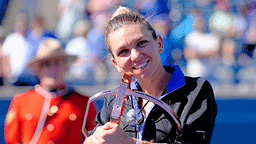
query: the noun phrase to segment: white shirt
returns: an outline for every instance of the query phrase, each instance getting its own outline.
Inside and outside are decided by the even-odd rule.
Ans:
[[[3,52],[4,54],[9,56],[10,60],[10,64],[12,75],[12,76],[17,77],[21,74],[26,65],[30,58],[30,52],[28,43],[26,42],[24,37],[21,34],[17,33],[10,33],[12,34],[8,35],[3,44]]]

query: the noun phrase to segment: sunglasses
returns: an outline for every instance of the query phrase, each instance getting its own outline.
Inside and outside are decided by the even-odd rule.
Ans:
[[[61,64],[62,62],[63,64],[62,60],[58,59],[60,60],[48,60],[41,62],[40,66],[43,67],[47,67],[56,66],[60,66]]]

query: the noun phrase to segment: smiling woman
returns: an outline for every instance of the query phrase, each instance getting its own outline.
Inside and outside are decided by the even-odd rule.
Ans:
[[[111,115],[116,108],[114,103],[116,98],[118,101],[119,95],[105,98],[103,107],[96,118],[97,125],[94,130],[89,132],[92,135],[83,143],[112,143],[110,144],[119,143],[179,143],[206,144],[210,143],[217,112],[217,106],[214,97],[211,85],[204,78],[199,78],[185,77],[178,65],[163,66],[161,60],[160,55],[164,50],[163,40],[160,35],[156,35],[155,31],[144,17],[136,13],[125,7],[119,7],[113,15],[108,24],[106,32],[106,42],[109,50],[112,55],[112,61],[119,72],[132,76],[135,80],[128,84],[128,89],[148,94],[166,103],[175,113],[180,120],[183,128],[182,135],[177,135],[179,129],[172,118],[168,116],[165,110],[157,105],[153,102],[137,96],[131,93],[126,100],[124,113],[128,112],[132,109],[136,110],[140,108],[144,118],[139,125],[133,126],[128,126],[126,120],[122,121],[120,126],[114,123],[109,123]],[[125,91],[121,82],[119,91]],[[123,130],[128,127],[128,129]]]
[[[163,42],[161,36],[159,36],[154,40],[150,32],[142,26],[138,25],[130,24],[131,25],[126,25],[119,29],[111,33],[108,37],[109,39],[108,44],[113,56],[112,60],[119,72],[129,72],[133,73],[133,77],[139,79],[152,77],[153,79],[160,74],[164,73],[164,69],[161,63],[159,54],[163,51]]]

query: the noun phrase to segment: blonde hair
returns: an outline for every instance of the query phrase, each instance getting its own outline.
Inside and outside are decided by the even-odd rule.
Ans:
[[[109,19],[108,25],[107,27],[105,36],[107,45],[108,45],[108,49],[112,55],[112,53],[111,50],[109,46],[108,41],[109,37],[108,37],[110,33],[120,28],[121,28],[126,25],[131,24],[139,24],[146,27],[148,30],[152,32],[152,35],[155,40],[157,38],[156,33],[152,26],[150,24],[148,20],[141,15],[135,12],[132,12],[131,9],[127,8],[128,7],[119,6],[116,10],[112,15],[110,21]]]
[[[119,6],[118,10],[117,8],[116,11],[112,14],[111,19],[112,19],[116,16],[118,16],[120,14],[127,14],[133,11],[130,11],[132,10],[126,7],[120,6]]]

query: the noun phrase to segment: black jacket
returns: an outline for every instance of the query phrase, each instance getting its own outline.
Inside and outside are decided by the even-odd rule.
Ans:
[[[177,135],[177,127],[171,116],[160,107],[156,104],[149,114],[147,120],[145,124],[144,133],[144,140],[153,142],[172,143],[176,141],[183,143],[200,144],[208,144],[210,143],[217,113],[217,107],[212,88],[208,81],[202,78],[197,78],[185,77],[186,84],[178,89],[170,93],[162,99],[164,102],[169,103],[170,107],[174,110],[180,119],[183,126],[182,135]],[[107,122],[109,122],[112,109],[114,102],[115,96],[110,96],[105,98],[103,107],[101,111],[97,114],[96,121],[97,125],[94,130],[95,130],[97,126],[103,125]],[[121,128],[127,127],[124,130],[126,134],[132,137],[137,137],[137,132],[136,127],[129,125],[127,126],[126,115],[127,111],[133,108],[133,105],[131,97],[128,97],[125,107],[121,125]],[[92,135],[93,131],[90,132]],[[168,71],[171,73],[173,71]]]

